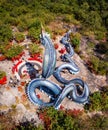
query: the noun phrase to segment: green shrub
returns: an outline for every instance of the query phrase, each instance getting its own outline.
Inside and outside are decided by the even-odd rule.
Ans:
[[[21,22],[20,21],[17,27],[20,32],[23,32],[27,30],[28,28],[27,23]]]
[[[78,126],[75,124],[77,123],[75,119],[69,115],[68,115],[63,111],[58,111],[53,108],[54,107],[51,107],[47,108],[43,110],[42,110],[41,114],[41,118],[43,114],[43,118],[45,129],[56,130],[67,130],[65,129],[69,130],[78,129]]]
[[[97,40],[103,40],[101,39],[105,38],[105,32],[101,31],[95,31],[95,35]]]
[[[55,14],[50,14],[49,12],[45,12],[44,11],[43,15],[42,19],[43,17],[43,22],[47,25],[52,21],[53,21],[55,16],[53,15]]]
[[[12,40],[13,37],[12,32],[12,31],[9,25],[3,25],[5,24],[1,25],[0,26],[0,43]]]
[[[33,27],[29,29],[28,36],[34,41],[39,40],[39,36],[41,31],[40,29],[37,29]]]
[[[87,110],[92,111],[105,111],[103,112],[108,111],[108,91],[107,87],[102,87],[102,90],[99,92],[94,92],[94,93],[90,95],[90,104],[87,104],[83,107]]]
[[[78,47],[79,47],[80,43],[80,40],[76,38],[73,38],[72,41],[73,46]]]
[[[8,51],[4,48],[6,48],[5,42],[4,44],[1,44],[0,47],[0,53],[5,54],[6,51]]]
[[[79,39],[73,38],[72,40],[72,44],[75,49],[75,52],[78,53],[79,53],[79,49],[80,43]]]
[[[67,23],[73,22],[71,21],[75,18],[74,17],[73,15],[68,15],[68,14],[64,16],[63,21]]]
[[[89,110],[90,111],[95,111],[93,110],[97,111],[101,111],[102,110],[102,106],[101,101],[102,103],[102,98],[100,92],[97,92],[93,93],[90,97],[90,104],[88,105],[89,104],[85,105],[85,109]]]
[[[80,25],[80,21],[79,21],[75,19],[73,14],[69,15],[71,14],[67,14],[63,16],[63,20],[62,21],[67,23],[71,23],[75,25]]]
[[[60,28],[55,28],[53,32],[55,35],[62,35],[64,32],[64,30]]]
[[[52,32],[50,28],[46,26],[45,27],[45,31],[49,33],[51,38],[52,38]]]
[[[107,42],[105,43],[100,43],[95,46],[97,47],[95,47],[97,52],[101,54],[107,54],[108,52],[108,43]]]
[[[39,44],[34,44],[36,43],[32,44],[29,46],[29,50],[31,55],[38,53],[42,53],[42,49]]]
[[[94,35],[94,32],[90,30],[85,30],[87,31],[82,30],[84,31],[83,34],[83,35],[87,36],[91,36],[90,37]],[[85,29],[85,28],[84,27],[84,29]]]
[[[15,130],[45,130],[43,125],[39,125],[38,127],[32,124],[32,122],[23,122],[25,123],[21,123],[17,126],[15,126]]]
[[[106,130],[107,130],[108,126],[108,117],[102,116],[104,115],[100,115],[96,114],[98,115],[94,115],[91,120],[91,126],[92,130],[93,128],[97,130],[103,130],[101,129]]]
[[[30,23],[31,22],[29,25],[29,29],[30,28],[40,29],[41,27],[41,23],[39,19],[31,19]]]
[[[82,130],[107,130],[108,126],[108,117],[103,115],[95,114],[96,115],[92,115],[92,117],[89,117],[89,116],[84,119],[80,119],[79,122],[79,129]]]
[[[20,54],[23,50],[23,48],[21,46],[17,45],[13,45],[12,47],[8,49],[4,55],[9,59],[11,59],[15,57]]]
[[[108,62],[108,42],[104,42],[106,43],[100,43],[95,46],[96,52],[99,52],[97,53],[102,54],[103,57],[102,58],[106,61]]]
[[[99,58],[95,57],[97,56],[92,56],[90,57],[91,67],[92,69],[97,72],[98,70],[99,62]]]
[[[18,42],[22,42],[24,39],[25,38],[23,33],[16,33],[15,36],[16,41]]]
[[[108,62],[102,61],[100,59],[98,69],[97,73],[101,75],[106,75],[108,70]]]
[[[42,109],[40,112],[39,117],[41,117],[44,123],[44,129],[57,130],[83,130],[87,129],[90,130],[94,129],[93,130],[97,129],[99,130],[103,129],[107,130],[108,124],[108,117],[103,115],[96,115],[96,114],[91,117],[88,117],[90,116],[84,114],[83,116],[78,115],[75,117],[71,116],[74,115],[70,112],[73,110],[65,110],[67,111],[60,110],[56,110],[52,107],[48,107],[50,108]],[[98,101],[97,98],[100,98],[100,95],[96,94],[98,95],[95,95],[96,100]]]
[[[108,66],[108,62],[106,62],[102,60],[101,61],[98,57],[94,56],[91,56],[90,59],[91,67],[90,65],[91,70],[98,74],[102,75],[106,75],[106,74],[108,70],[107,71]]]
[[[80,44],[81,34],[79,33],[71,33],[70,38],[71,43],[73,47],[74,47],[76,52],[78,53],[79,51]]]
[[[0,79],[2,79],[5,75],[6,77],[6,72],[2,71],[0,71]]]
[[[88,47],[92,49],[94,49],[95,45],[96,44],[92,42],[88,42]]]

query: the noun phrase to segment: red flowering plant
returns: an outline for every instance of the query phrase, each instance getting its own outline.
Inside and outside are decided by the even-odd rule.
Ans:
[[[59,46],[56,42],[54,45],[55,50],[56,49],[60,48],[59,47]]]
[[[77,109],[73,108],[75,109],[70,110],[72,109],[66,111],[67,116],[68,115],[71,115],[73,117],[77,117],[83,114],[84,111],[80,109]]]
[[[6,73],[4,71],[0,71],[0,84],[3,84],[1,85],[6,84],[7,78],[6,77]]]

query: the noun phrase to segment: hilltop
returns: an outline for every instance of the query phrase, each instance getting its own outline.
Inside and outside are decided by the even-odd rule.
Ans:
[[[100,1],[82,0],[40,0],[17,0],[13,1],[3,0],[0,3],[0,12],[1,16],[0,23],[0,86],[0,129],[29,129],[35,128],[36,129],[71,129],[76,128],[86,129],[84,128],[93,129],[107,129],[108,127],[107,123],[108,119],[107,112],[108,114],[108,46],[108,40],[107,36],[108,32],[108,2],[105,0]],[[56,67],[61,65],[63,63],[60,58],[61,55],[67,52],[63,52],[64,46],[60,42],[61,38],[72,28],[73,32],[70,36],[70,42],[75,52],[74,56],[72,58],[80,69],[79,73],[75,75],[71,75],[68,71],[61,72],[62,76],[67,79],[80,78],[88,84],[90,91],[90,104],[79,104],[71,101],[66,97],[61,104],[60,108],[61,109],[57,111],[52,108],[46,108],[41,110],[38,105],[36,106],[30,102],[26,94],[26,88],[29,82],[36,77],[34,72],[32,76],[28,75],[27,67],[25,64],[28,62],[32,63],[35,67],[35,70],[38,70],[40,76],[42,72],[42,62],[44,55],[44,47],[42,46],[40,41],[41,25],[44,25],[45,31],[49,33],[53,44],[56,49],[57,55],[57,60]],[[44,100],[49,101],[48,96],[44,93],[39,92],[38,97]],[[48,80],[49,80],[63,87],[52,75]]]

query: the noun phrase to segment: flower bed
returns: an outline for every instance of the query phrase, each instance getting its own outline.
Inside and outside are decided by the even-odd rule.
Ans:
[[[34,60],[38,61],[42,63],[42,59],[40,54],[39,53],[32,55],[31,56],[31,57],[27,59],[30,60]]]
[[[22,63],[22,61],[19,61],[12,69],[13,74],[15,71],[18,72],[18,68],[17,70],[18,65]]]

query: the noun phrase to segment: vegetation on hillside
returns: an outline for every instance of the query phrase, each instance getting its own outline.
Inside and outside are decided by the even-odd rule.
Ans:
[[[7,59],[11,59],[19,55],[23,51],[23,47],[21,47],[19,43],[23,41],[25,37],[24,33],[27,32],[26,36],[31,39],[33,43],[29,47],[29,51],[31,55],[42,52],[42,50],[37,43],[39,43],[39,37],[41,30],[41,24],[45,26],[46,30],[52,33],[54,39],[54,35],[61,35],[65,32],[64,29],[65,27],[67,32],[67,30],[74,25],[77,32],[71,34],[70,38],[72,45],[75,49],[75,50],[79,55],[81,52],[81,43],[82,37],[86,37],[88,40],[86,53],[88,56],[86,59],[84,55],[82,56],[91,72],[102,75],[108,75],[108,36],[107,38],[108,32],[108,0],[0,0],[0,55],[6,57]],[[89,130],[94,129],[103,130],[101,129],[107,130],[108,126],[108,118],[105,113],[108,113],[108,92],[107,85],[103,90],[94,93],[90,95],[90,104],[84,106],[86,112],[97,111],[102,111],[102,115],[93,115],[91,118],[84,112],[76,111],[58,111],[53,108],[48,108],[44,109],[38,113],[41,117],[45,126],[39,126],[39,128],[34,127],[31,123],[27,123],[23,124],[22,123],[18,126],[10,126],[9,125],[9,129],[15,128],[16,129],[35,129],[44,130],[42,129],[51,130],[75,130],[79,129],[83,130],[87,129]],[[63,29],[56,28],[51,32],[49,26],[51,22],[57,22],[63,24]],[[4,123],[5,121],[9,122],[11,118],[9,117],[8,121],[6,116],[5,120],[2,117],[2,124],[0,121],[0,129],[7,129],[8,127]],[[0,70],[0,79],[7,74]],[[16,44],[11,44],[12,39],[16,40]],[[14,28],[17,28],[17,31],[15,32]],[[98,43],[94,42],[98,39]]]
[[[96,38],[101,39],[105,37],[108,27],[108,11],[107,13],[108,8],[108,4],[106,0],[98,1],[100,0],[94,1],[96,0],[79,0],[81,1],[75,0],[66,0],[68,1],[62,0],[37,0],[27,0],[23,1],[19,0],[11,1],[6,0],[2,0],[1,2],[0,0],[0,7],[1,5],[0,11],[1,17],[0,22],[0,26],[5,29],[4,27],[4,23],[7,28],[7,24],[10,28],[10,26],[14,26],[18,27],[19,31],[31,30],[31,28],[38,29],[40,26],[40,21],[44,24],[48,25],[49,23],[50,22],[54,20],[59,19],[64,22],[71,23],[75,24],[75,20],[76,22],[76,25],[80,23],[81,23],[82,31],[82,32],[93,31],[95,35],[96,33]],[[7,35],[6,35],[8,41],[11,37]],[[3,29],[1,32],[3,33]],[[79,22],[76,21],[81,21]],[[9,30],[8,28],[7,31]]]
[[[102,111],[104,114],[104,112],[108,112],[108,86],[103,86],[105,87],[101,87],[100,91],[94,92],[94,93],[90,95],[90,103],[85,105],[85,110],[90,111]]]
[[[102,129],[107,130],[108,124],[107,125],[108,121],[108,117],[103,115],[95,114],[91,117],[87,116],[84,111],[73,109],[75,110],[55,110],[54,108],[50,107],[51,108],[42,109],[44,110],[40,111],[40,116],[44,122],[44,126],[45,130],[67,130],[65,129],[70,130],[83,130],[87,129],[89,130],[93,129],[95,130],[99,129],[100,130]]]
[[[39,114],[39,118],[42,119],[43,123],[43,125],[39,125],[38,127],[34,126],[33,121],[29,122],[26,121],[22,123],[22,121],[19,125],[15,125],[13,121],[10,126],[9,123],[10,119],[12,120],[8,112],[8,116],[7,117],[3,116],[0,116],[0,128],[3,129],[7,129],[7,128],[15,130],[87,130],[107,130],[108,126],[108,116],[106,115],[94,114],[90,117],[91,116],[86,115],[84,111],[76,110],[56,110],[52,107],[48,107],[50,108],[47,108],[40,110],[38,114]],[[5,123],[6,122],[8,123]]]

